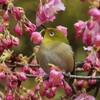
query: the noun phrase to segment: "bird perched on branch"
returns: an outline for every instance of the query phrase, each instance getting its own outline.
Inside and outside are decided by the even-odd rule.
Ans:
[[[38,62],[40,65],[48,75],[50,71],[50,66],[47,64],[53,64],[59,67],[62,71],[67,72],[73,72],[74,70],[74,61],[73,54],[74,54],[70,45],[69,44],[69,43],[67,39],[61,31],[55,28],[49,28],[45,29],[45,34],[42,42],[40,46],[37,54],[37,58]]]

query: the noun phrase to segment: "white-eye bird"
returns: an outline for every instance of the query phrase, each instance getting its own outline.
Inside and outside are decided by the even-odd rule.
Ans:
[[[67,39],[61,31],[56,29],[57,28],[49,28],[45,29],[45,34],[42,42],[39,48],[37,55],[37,60],[40,65],[47,74],[49,74],[50,70],[50,66],[47,64],[52,64],[58,66],[62,71],[67,72],[72,72],[70,73],[74,72],[75,67],[74,66],[74,60],[73,56],[74,54],[70,45],[69,44],[68,40]]]

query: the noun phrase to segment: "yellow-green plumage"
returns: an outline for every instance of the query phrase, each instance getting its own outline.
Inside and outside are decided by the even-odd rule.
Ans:
[[[50,66],[47,64],[51,63],[49,64],[53,64],[61,68],[61,70],[64,70],[66,72],[72,72],[74,69],[74,65],[73,52],[71,47],[68,42],[68,41],[62,32],[54,28],[47,28],[45,31],[45,33],[43,41],[40,46],[37,56],[38,63],[39,63],[42,68],[43,68],[45,72],[49,73],[51,71],[49,70]]]

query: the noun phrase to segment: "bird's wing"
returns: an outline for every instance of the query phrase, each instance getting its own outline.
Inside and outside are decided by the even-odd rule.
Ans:
[[[49,47],[49,44],[45,49],[41,48],[43,49],[40,48],[38,55],[39,54],[38,60],[42,68],[47,72],[49,72],[48,62],[49,63],[56,65],[61,68],[61,69],[66,71],[69,72],[70,70],[70,73],[73,69],[74,65],[73,53],[71,48],[68,44],[64,43],[58,43],[54,42],[56,43],[52,44],[52,47]]]

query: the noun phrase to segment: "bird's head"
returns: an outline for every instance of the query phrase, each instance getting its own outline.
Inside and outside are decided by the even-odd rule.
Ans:
[[[51,42],[56,42],[56,41],[68,43],[68,40],[67,39],[61,31],[55,28],[48,28],[44,30],[45,35],[44,36],[43,42],[48,42],[46,41]]]

